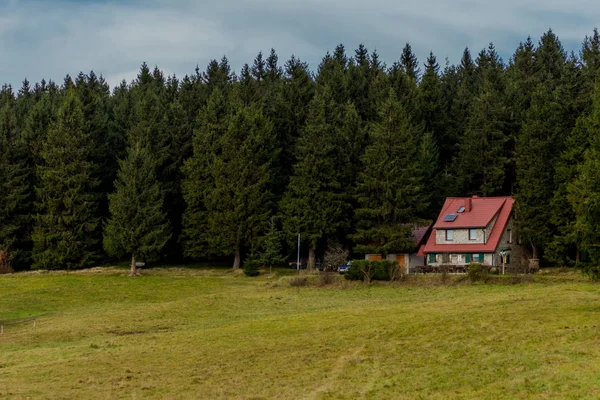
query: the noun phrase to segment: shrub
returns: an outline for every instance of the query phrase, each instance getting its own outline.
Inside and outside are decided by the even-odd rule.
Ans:
[[[582,265],[582,269],[584,273],[588,275],[591,279],[592,281],[596,282],[600,282],[600,266],[597,265],[580,263]]]
[[[243,270],[244,274],[250,277],[258,276],[259,274],[259,268],[260,264],[258,260],[246,260],[244,263]]]
[[[336,271],[339,266],[346,264],[349,252],[345,249],[338,245],[332,245],[325,253],[322,266],[324,271]]]
[[[350,268],[345,272],[345,278],[349,280],[363,280],[367,283],[369,283],[373,280],[386,281],[390,280],[391,273],[397,268],[398,264],[394,262],[386,261],[377,261],[359,260],[353,262]]]
[[[471,282],[476,282],[481,280],[486,281],[488,276],[488,268],[478,263],[470,263],[468,266],[468,275]]]
[[[308,277],[304,276],[296,276],[290,280],[290,286],[295,287],[299,287],[308,286],[309,282]]]
[[[363,279],[361,271],[360,264],[364,261],[360,260],[356,260],[358,261],[353,261],[352,265],[347,269],[344,275],[345,279],[349,280],[354,281],[362,280]]]
[[[404,275],[401,266],[396,262],[391,262],[389,268],[389,280],[392,281],[397,281],[403,278]]]

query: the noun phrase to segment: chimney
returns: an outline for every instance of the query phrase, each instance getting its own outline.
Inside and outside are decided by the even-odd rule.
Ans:
[[[472,209],[472,200],[471,198],[467,198],[465,202],[465,212],[470,212]]]

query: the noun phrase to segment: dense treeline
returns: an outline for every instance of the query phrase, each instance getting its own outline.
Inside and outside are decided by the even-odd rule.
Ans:
[[[578,261],[583,250],[594,257],[600,236],[600,35],[596,29],[584,41],[580,54],[567,54],[553,31],[546,32],[536,44],[528,38],[505,64],[491,44],[475,56],[466,48],[458,65],[441,65],[432,53],[422,65],[407,43],[397,62],[388,66],[362,45],[350,55],[341,44],[325,56],[314,74],[307,64],[294,57],[281,64],[274,50],[265,58],[261,53],[236,76],[225,57],[179,81],[143,64],[134,82],[123,82],[111,92],[105,80],[92,72],[66,78],[61,85],[43,80],[32,87],[26,79],[17,93],[5,84],[0,94],[0,246],[16,268],[80,268],[127,256],[133,261],[200,259],[211,257],[232,257],[236,268],[247,258],[280,259],[277,253],[295,249],[296,234],[301,233],[310,266],[323,249],[335,242],[362,252],[400,251],[410,245],[409,224],[434,219],[446,195],[514,195],[521,241],[530,245],[532,255],[559,266]]]

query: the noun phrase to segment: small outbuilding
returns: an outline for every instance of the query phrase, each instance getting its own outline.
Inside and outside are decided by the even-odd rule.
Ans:
[[[407,274],[412,272],[417,268],[423,266],[425,263],[425,255],[420,251],[427,241],[432,231],[432,224],[428,225],[412,225],[412,241],[414,245],[409,252],[404,253],[390,254],[385,255],[379,254],[365,254],[365,260],[374,261],[379,261],[386,260],[396,262],[403,268],[403,272]]]

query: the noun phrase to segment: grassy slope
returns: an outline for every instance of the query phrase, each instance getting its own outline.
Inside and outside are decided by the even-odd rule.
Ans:
[[[140,279],[123,277],[124,272],[115,269],[96,273],[58,274],[24,274],[0,277],[0,321],[43,314],[35,331],[30,324],[9,327],[0,339],[0,398],[102,399],[125,398],[301,398],[313,399],[356,398],[412,398],[435,399],[464,398],[600,398],[600,287],[586,282],[541,283],[507,286],[391,287],[387,286],[357,287],[341,289],[291,288],[279,278],[248,278],[226,272],[176,269],[147,271]]]

